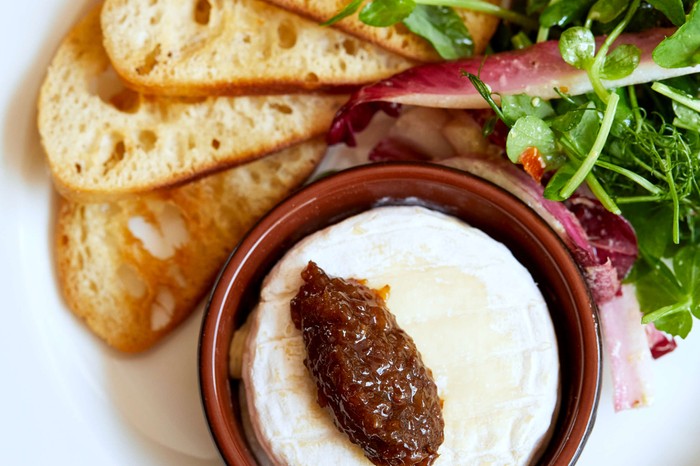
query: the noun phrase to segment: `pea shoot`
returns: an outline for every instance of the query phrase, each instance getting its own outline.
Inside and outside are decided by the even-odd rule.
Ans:
[[[637,232],[640,256],[628,280],[637,284],[638,296],[644,316],[642,322],[655,324],[659,329],[684,338],[692,327],[692,316],[700,318],[700,200],[700,95],[700,76],[694,75],[624,88],[611,88],[611,84],[633,72],[640,63],[640,50],[632,44],[615,44],[622,32],[639,21],[642,9],[645,15],[652,9],[669,23],[679,26],[676,32],[661,42],[653,52],[654,61],[665,68],[700,65],[700,3],[690,2],[687,17],[681,0],[650,1],[624,0],[573,1],[561,0],[541,1],[531,0],[528,4],[540,13],[540,26],[533,40],[541,41],[556,35],[562,58],[570,65],[586,72],[594,91],[589,95],[570,97],[563,88],[558,91],[561,99],[534,104],[530,96],[501,96],[499,106],[487,85],[474,75],[468,77],[509,129],[505,151],[512,162],[521,164],[529,173],[534,153],[548,172],[544,195],[551,200],[565,201],[584,183],[609,211],[623,214],[632,224]]]

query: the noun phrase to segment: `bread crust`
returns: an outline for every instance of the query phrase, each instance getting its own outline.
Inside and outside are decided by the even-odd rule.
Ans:
[[[124,86],[112,69],[103,47],[98,6],[72,30],[58,49],[42,86],[38,103],[38,127],[54,181],[61,194],[76,201],[91,202],[114,200],[132,195],[176,186],[212,173],[245,163],[325,133],[335,113],[347,97],[339,95],[305,94],[267,96],[180,98],[156,97],[137,93]]]
[[[205,0],[183,2],[178,0],[106,0],[101,17],[105,48],[118,73],[133,88],[143,92],[161,95],[230,95],[347,90],[385,78],[413,66],[414,62],[333,28],[328,28],[260,0],[213,1]],[[207,7],[205,17],[196,13],[199,5]]]
[[[297,187],[310,175],[325,151],[325,144],[317,138],[253,162],[210,176],[184,186],[111,203],[85,204],[62,199],[58,210],[55,245],[59,285],[67,305],[74,314],[84,321],[89,329],[113,348],[126,352],[140,352],[148,349],[160,341],[190,315],[207,292],[231,250],[249,228],[265,213]],[[158,245],[150,244],[144,230],[156,235]]]
[[[435,62],[443,60],[428,41],[410,32],[402,23],[391,27],[380,28],[367,25],[361,22],[356,15],[352,15],[334,24],[334,27],[347,33],[411,60],[422,62]],[[349,0],[266,0],[289,11],[321,23],[331,18],[347,4]],[[499,23],[499,19],[487,14],[456,8],[455,10],[462,19],[470,33],[474,42],[474,54],[478,55],[484,52]],[[500,0],[487,0],[492,3],[500,5]]]

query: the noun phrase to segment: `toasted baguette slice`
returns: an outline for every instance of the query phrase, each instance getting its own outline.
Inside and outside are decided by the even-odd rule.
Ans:
[[[361,22],[355,14],[335,23],[334,27],[364,40],[378,45],[385,49],[401,55],[409,59],[425,62],[441,61],[441,59],[431,44],[422,38],[412,33],[404,26],[400,24],[395,26],[382,28],[369,26]],[[271,3],[318,22],[324,22],[331,18],[350,2],[348,0],[266,0]],[[490,39],[495,32],[499,21],[496,17],[486,14],[460,9],[455,10],[462,19],[473,38],[475,54],[481,54],[485,49]],[[487,0],[492,3],[500,5],[500,0]]]
[[[202,179],[178,188],[106,204],[62,202],[57,219],[56,253],[59,282],[68,307],[88,324],[91,330],[113,347],[126,352],[142,351],[150,347],[171,331],[190,314],[212,285],[214,278],[230,252],[255,221],[307,178],[321,157],[326,145],[318,139],[285,150],[277,154]]]
[[[258,0],[215,1],[211,0],[106,0],[102,14],[105,47],[118,73],[137,90],[162,95],[233,95],[322,89],[360,85],[384,78],[410,67],[413,63],[401,57],[339,31],[325,27]]]
[[[260,97],[227,97],[195,99],[155,98],[137,94],[124,88],[110,67],[101,39],[99,9],[94,9],[65,39],[51,64],[40,93],[38,124],[42,141],[56,186],[64,196],[80,201],[112,200],[131,194],[177,185],[212,172],[246,162],[324,133],[343,100],[342,96],[304,95],[287,95]]]

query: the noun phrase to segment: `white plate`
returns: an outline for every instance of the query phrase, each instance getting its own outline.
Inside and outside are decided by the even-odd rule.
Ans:
[[[196,371],[196,346],[201,312],[197,313],[155,350],[133,358],[115,353],[91,336],[63,305],[56,287],[52,256],[54,197],[35,126],[37,92],[52,54],[71,25],[95,3],[87,0],[26,0],[6,5],[0,18],[0,135],[0,297],[3,303],[0,330],[0,464],[141,465],[217,465],[222,464],[206,429],[200,404]],[[655,362],[657,402],[650,408],[614,415],[609,378],[605,378],[597,423],[579,465],[633,464],[638,465],[695,465],[700,457],[700,406],[696,394],[700,393],[700,373],[697,369],[700,352],[700,329],[674,353]]]

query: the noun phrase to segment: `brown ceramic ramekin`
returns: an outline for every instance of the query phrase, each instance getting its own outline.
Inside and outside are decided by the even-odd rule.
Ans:
[[[569,465],[576,461],[592,428],[599,396],[601,361],[601,345],[596,311],[583,277],[567,249],[557,236],[533,211],[510,194],[487,182],[455,169],[413,162],[369,165],[344,171],[311,184],[277,206],[254,227],[234,251],[215,285],[203,320],[199,351],[200,383],[203,405],[212,435],[224,460],[230,465],[243,466],[256,464],[243,432],[237,383],[228,377],[228,353],[233,333],[244,321],[257,302],[263,278],[290,247],[307,235],[350,216],[379,205],[421,205],[455,216],[480,229],[510,248],[515,257],[529,269],[547,301],[558,340],[561,372],[561,404],[552,438],[538,464]]]

